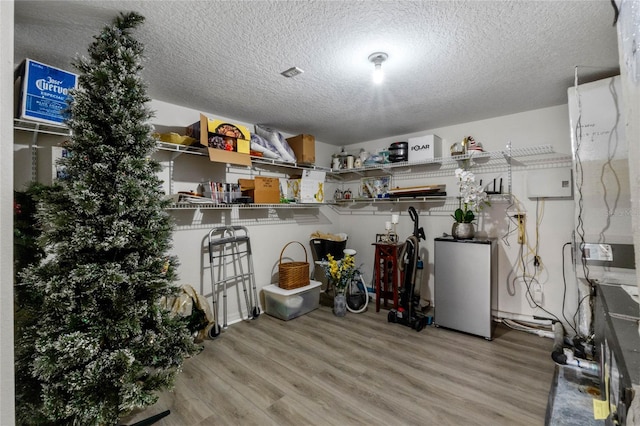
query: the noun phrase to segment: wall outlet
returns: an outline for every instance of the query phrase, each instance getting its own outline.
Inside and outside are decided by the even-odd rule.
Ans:
[[[520,228],[519,227],[518,238],[518,243],[522,245],[525,244],[525,238],[524,229]]]
[[[533,290],[532,297],[534,302],[539,305],[542,305],[543,301],[543,293],[542,288],[538,287]]]

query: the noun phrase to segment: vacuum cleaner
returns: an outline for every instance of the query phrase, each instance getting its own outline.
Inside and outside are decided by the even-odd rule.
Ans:
[[[399,299],[399,305],[398,309],[391,309],[388,314],[388,322],[402,324],[411,328],[419,332],[428,324],[428,317],[424,315],[419,305],[420,300],[419,293],[415,291],[416,278],[417,272],[421,267],[421,261],[419,258],[419,241],[427,239],[426,238],[423,228],[419,227],[417,210],[411,206],[408,210],[410,216],[414,224],[414,230],[412,235],[407,238],[399,256],[399,269],[404,272],[403,284],[400,290]]]

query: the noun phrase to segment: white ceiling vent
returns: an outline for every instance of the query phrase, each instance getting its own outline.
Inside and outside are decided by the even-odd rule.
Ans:
[[[303,73],[304,71],[301,69],[297,67],[292,67],[280,73],[284,76],[288,78],[290,78],[298,75]]]

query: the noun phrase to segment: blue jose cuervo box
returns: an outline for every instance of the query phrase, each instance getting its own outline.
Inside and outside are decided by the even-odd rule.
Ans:
[[[62,124],[65,119],[65,111],[67,107],[67,100],[70,96],[69,91],[77,87],[77,75],[30,59],[25,59],[21,65],[19,70],[22,78],[20,86],[20,102],[18,114],[19,118],[39,121],[52,124]]]

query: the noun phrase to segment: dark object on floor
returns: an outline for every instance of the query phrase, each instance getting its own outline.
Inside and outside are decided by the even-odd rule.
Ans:
[[[416,272],[422,268],[422,262],[418,256],[420,239],[426,239],[425,233],[423,228],[419,227],[417,210],[411,206],[408,210],[410,216],[414,223],[414,230],[412,235],[408,237],[403,247],[399,257],[399,267],[404,273],[404,277],[403,286],[400,290],[400,300],[398,309],[391,309],[388,314],[388,322],[395,323],[399,323],[410,327],[419,332],[427,325],[429,321],[422,311],[419,305],[420,300],[419,295],[415,288],[416,280]]]
[[[163,418],[168,416],[170,414],[170,410],[166,410],[166,411],[160,413],[143,420],[130,425],[128,426],[148,426],[154,424]]]

